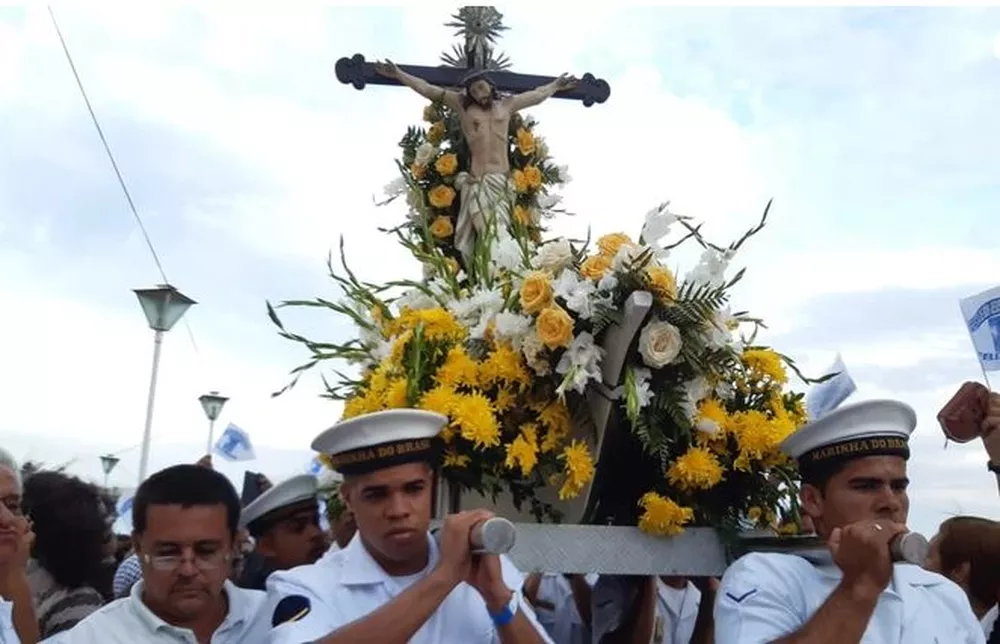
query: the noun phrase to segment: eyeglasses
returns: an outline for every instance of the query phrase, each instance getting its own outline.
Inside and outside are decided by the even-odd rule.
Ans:
[[[210,552],[194,552],[192,559],[193,564],[200,572],[211,572],[229,563],[232,554],[222,549]],[[181,567],[187,557],[182,554],[158,555],[147,555],[143,555],[143,560],[157,571],[164,572],[172,572]]]

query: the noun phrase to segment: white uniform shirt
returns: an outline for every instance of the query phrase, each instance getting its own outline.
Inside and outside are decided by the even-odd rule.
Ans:
[[[536,599],[549,603],[552,609],[535,606],[535,612],[538,620],[556,644],[589,644],[591,640],[590,624],[584,624],[578,611],[570,582],[561,574],[543,574],[540,579]],[[597,579],[597,575],[588,575],[585,580],[592,588]]]
[[[13,604],[9,601],[0,598],[0,644],[20,644],[19,638],[14,627],[12,614],[13,608]]]
[[[991,635],[997,621],[998,615],[998,606],[994,605],[984,616],[981,621],[981,623],[986,639]]]
[[[694,632],[701,595],[700,591],[689,581],[683,589],[673,588],[656,578],[656,612],[650,644],[688,644]],[[638,586],[636,580],[625,577],[608,575],[600,577],[594,587],[592,598],[593,610],[593,642],[600,642],[602,638],[619,629],[626,612],[630,609],[635,599]]]
[[[43,641],[47,644],[197,644],[197,639],[191,630],[170,625],[154,614],[146,607],[141,598],[143,582],[139,581],[133,587],[129,596],[110,603],[95,612],[71,629]],[[229,602],[229,611],[224,621],[212,636],[211,644],[266,644],[270,621],[259,618],[267,596],[262,591],[239,588],[227,581],[224,588]]]
[[[816,566],[798,556],[774,553],[752,553],[741,558],[729,568],[722,579],[714,609],[716,644],[763,644],[793,633],[803,627],[839,584],[843,574],[835,565]],[[892,581],[880,597],[860,644],[985,644],[983,629],[973,613],[968,599],[959,587],[944,577],[910,564],[895,564]]]
[[[279,602],[291,597],[303,607],[297,619],[279,624],[271,631],[270,644],[298,644],[323,638],[336,630],[369,614],[390,601],[431,572],[439,560],[439,550],[435,539],[429,535],[430,553],[428,566],[420,573],[402,578],[389,576],[368,553],[359,535],[355,535],[345,549],[329,552],[314,564],[274,573],[267,579],[269,619]],[[499,644],[499,636],[482,598],[473,587],[463,582],[457,586],[410,640],[411,644]],[[505,557],[501,557],[503,578],[509,589],[520,591],[524,575]],[[544,641],[552,644],[526,600],[521,599],[519,610],[530,620]]]

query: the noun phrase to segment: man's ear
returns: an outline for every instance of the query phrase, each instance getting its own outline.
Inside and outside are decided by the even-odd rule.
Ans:
[[[811,484],[805,483],[801,486],[800,497],[801,506],[805,513],[812,517],[821,516],[823,508],[824,500],[822,491],[817,487]]]

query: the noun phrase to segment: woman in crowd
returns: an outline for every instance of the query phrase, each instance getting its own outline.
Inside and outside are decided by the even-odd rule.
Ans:
[[[4,644],[36,644],[40,638],[30,588],[26,574],[28,554],[33,540],[33,534],[29,523],[23,515],[21,504],[22,486],[20,469],[10,453],[0,447],[0,641]]]
[[[938,534],[931,540],[929,553],[925,566],[929,570],[939,573],[951,579],[963,589],[969,598],[974,613],[980,619],[989,642],[1000,642],[1000,630],[994,631],[998,596],[1000,596],[1000,523],[980,517],[959,516],[950,518],[941,524]]]
[[[46,638],[72,627],[103,605],[106,593],[101,590],[110,580],[106,572],[107,535],[109,528],[104,501],[98,488],[79,479],[56,472],[39,472],[29,477],[24,483],[23,507],[32,521],[36,537],[31,560],[28,565],[29,580],[36,606],[38,622],[42,637]]]

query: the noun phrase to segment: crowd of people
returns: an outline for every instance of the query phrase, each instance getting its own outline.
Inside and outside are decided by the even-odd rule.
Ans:
[[[61,472],[40,471],[25,477],[10,453],[0,449],[0,644],[130,644],[144,642],[280,644],[501,642],[505,644],[602,642],[758,644],[766,643],[1000,643],[1000,628],[994,629],[1000,585],[1000,524],[987,518],[955,516],[941,524],[923,566],[894,561],[892,542],[907,530],[909,437],[916,425],[915,413],[901,402],[873,401],[844,407],[794,433],[782,449],[798,461],[802,480],[801,507],[818,537],[829,545],[828,561],[778,553],[751,553],[737,560],[720,579],[559,574],[518,570],[506,556],[475,553],[470,534],[492,513],[478,509],[446,516],[439,531],[430,532],[439,434],[445,419],[433,413],[403,409],[366,414],[337,424],[313,442],[343,477],[338,494],[325,503],[326,521],[321,521],[316,477],[303,475],[240,496],[230,481],[212,468],[210,460],[173,466],[149,476],[134,494],[131,535],[114,535],[115,502],[102,488]],[[1000,472],[1000,397],[993,393],[982,435],[994,474]]]

